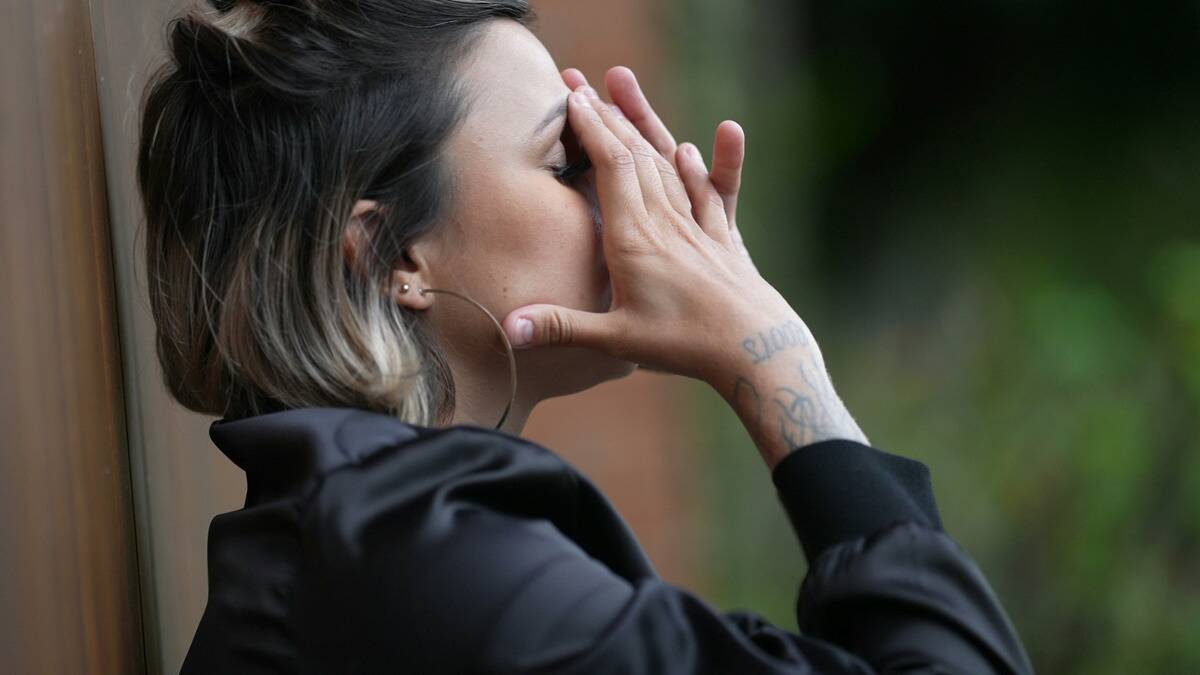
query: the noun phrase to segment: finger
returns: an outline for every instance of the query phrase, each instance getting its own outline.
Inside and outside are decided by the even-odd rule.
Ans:
[[[635,152],[635,156],[644,155],[651,160],[657,172],[659,184],[669,206],[679,214],[691,217],[691,206],[684,187],[678,178],[676,169],[673,163],[673,156],[669,159],[664,157],[654,149],[628,119],[612,114],[615,109],[611,106],[603,106],[614,121],[613,132]],[[648,192],[644,186],[643,193]]]
[[[745,154],[745,132],[739,124],[730,120],[721,123],[716,130],[713,148],[713,165],[710,179],[725,202],[727,218],[730,223],[735,223],[736,209]]]
[[[641,97],[641,106],[650,111],[647,120],[653,121],[662,133],[666,133],[667,143],[656,149],[669,162],[674,162],[674,140],[649,105],[638,86],[633,72],[623,66],[609,70],[616,71],[616,79],[611,79],[610,95],[613,91],[612,86],[616,86],[617,93],[633,106],[637,106],[637,98]],[[678,185],[669,181],[664,185],[668,201],[681,214],[690,215],[690,205],[682,184]],[[577,68],[567,68],[563,72],[563,81],[574,89],[581,85],[587,85],[587,77]],[[644,137],[644,133],[624,114],[616,100],[606,107],[617,118],[626,121]],[[666,170],[665,164],[660,162],[659,173]],[[677,167],[671,166],[670,171],[675,172]]]
[[[678,172],[678,167],[675,163],[677,146],[674,138],[648,101],[632,70],[622,65],[608,70],[605,77],[608,90],[613,99],[614,109],[617,113],[624,111],[624,116],[637,133],[645,139],[661,156],[662,160],[657,162],[664,181],[664,186],[669,202],[680,215],[691,216],[691,204],[687,197],[687,192],[682,182],[670,177]]]
[[[564,83],[573,90],[579,87],[589,85],[586,77],[582,72],[574,68],[568,68],[562,72]],[[612,106],[613,111],[619,118],[626,118],[626,116],[619,106],[614,103]]]
[[[596,169],[595,176],[598,202],[606,224],[604,232],[612,232],[630,222],[645,222],[648,216],[633,153],[614,135],[584,92],[586,87],[582,86],[568,97],[568,118],[582,149]]]
[[[595,313],[558,306],[541,304],[525,306],[512,311],[503,319],[502,328],[514,349],[523,349],[540,346],[571,346],[597,349],[608,351],[613,344],[613,340],[620,332],[619,328],[623,315],[620,310],[603,313]]]
[[[676,151],[676,164],[690,200],[695,220],[709,237],[723,244],[730,244],[731,234],[726,218],[724,202],[710,180],[708,170],[698,149],[693,143],[683,143]]]
[[[675,157],[676,143],[675,139],[650,104],[632,70],[623,66],[618,66],[608,70],[605,77],[606,87],[613,101],[647,141],[665,157],[671,159]]]
[[[664,212],[668,210],[677,210],[677,204],[669,195],[664,183],[661,169],[658,163],[662,158],[640,135],[628,121],[617,117],[592,88],[586,87],[584,89],[598,114],[612,134],[625,146],[633,158],[645,207],[648,212]],[[685,193],[682,201],[687,202]],[[668,167],[673,174],[673,168]]]
[[[579,69],[573,68],[567,68],[561,72],[563,80],[567,87],[573,91],[580,87],[588,84],[586,77]]]

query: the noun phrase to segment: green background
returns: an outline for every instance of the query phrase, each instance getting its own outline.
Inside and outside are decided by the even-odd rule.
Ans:
[[[874,446],[928,463],[946,528],[977,560],[1013,618],[1040,673],[1200,673],[1200,114],[1200,7],[1199,3],[991,2],[959,3],[676,0],[668,23],[676,28],[669,77],[682,139],[706,139],[720,119],[737,119],[749,133],[739,224],[762,274],[791,300],[821,342],[835,384]],[[753,609],[794,630],[794,591],[780,593],[778,579],[799,578],[805,564],[755,452],[730,450],[749,441],[735,416],[714,393],[695,388],[699,491],[705,510],[693,533],[708,598],[721,607]]]

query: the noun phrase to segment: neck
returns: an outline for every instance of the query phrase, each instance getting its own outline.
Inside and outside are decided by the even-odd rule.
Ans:
[[[456,403],[456,409],[452,419],[448,426],[464,424],[473,425],[489,429],[494,428],[500,417],[507,402],[507,395],[503,401],[497,400],[491,405],[477,409],[468,409],[460,403]],[[531,411],[531,407],[521,406],[519,398],[513,404],[503,424],[499,429],[514,435],[520,435]]]
[[[492,368],[485,369],[468,367],[450,358],[449,362],[455,379],[455,410],[448,426],[468,424],[490,429],[495,427],[509,402],[511,389],[507,361],[503,362],[499,370]],[[524,395],[518,382],[517,396],[513,398],[511,407],[500,430],[516,435],[520,435],[537,401]]]

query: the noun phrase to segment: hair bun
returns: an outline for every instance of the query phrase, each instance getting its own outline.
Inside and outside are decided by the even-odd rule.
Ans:
[[[198,0],[187,12],[172,21],[169,45],[172,57],[179,70],[194,77],[197,83],[211,90],[214,102],[233,102],[254,99],[301,103],[318,100],[345,78],[348,64],[338,56],[334,41],[324,34],[311,3],[300,0],[274,0],[265,4],[254,0]]]

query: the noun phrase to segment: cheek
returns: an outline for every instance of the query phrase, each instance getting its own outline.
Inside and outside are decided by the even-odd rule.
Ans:
[[[506,253],[496,261],[511,281],[510,288],[515,305],[539,302],[548,302],[583,309],[595,309],[599,297],[607,288],[607,271],[604,265],[601,244],[594,221],[590,202],[583,194],[554,184],[537,192],[526,185],[519,207],[513,209],[504,229],[510,235],[503,249]]]
[[[455,227],[445,230],[447,281],[467,288],[487,301],[494,312],[505,313],[526,304],[545,303],[601,312],[608,308],[609,282],[591,200],[583,192],[561,185],[546,170],[508,167],[476,172],[461,183]]]

